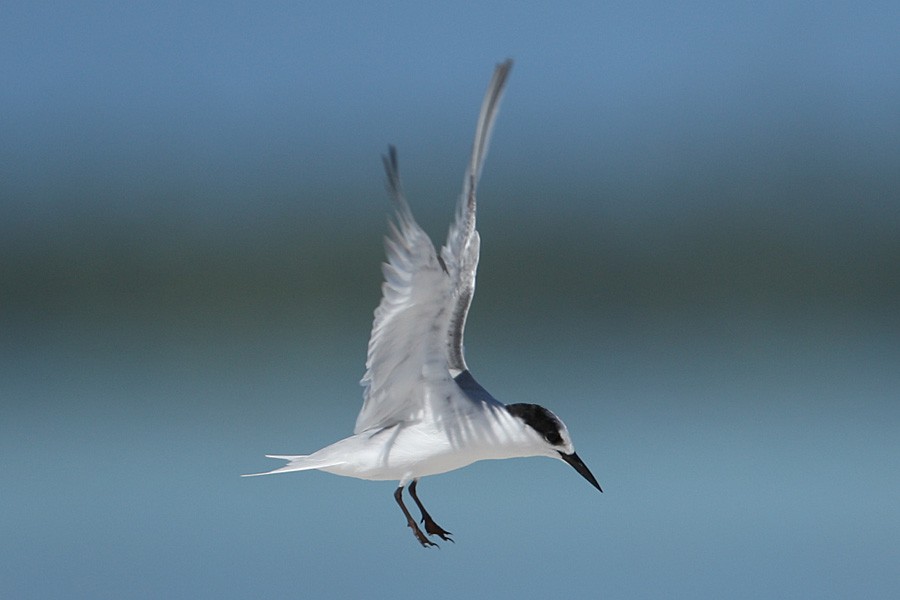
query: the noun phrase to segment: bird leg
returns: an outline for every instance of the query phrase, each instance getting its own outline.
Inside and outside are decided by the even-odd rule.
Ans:
[[[456,542],[450,537],[451,533],[445,530],[436,524],[419,499],[416,492],[417,480],[413,480],[409,487],[409,492],[421,512],[422,516],[421,522],[424,524],[426,532],[430,535],[436,535],[446,541]]]
[[[394,497],[406,517],[408,526],[413,530],[413,534],[423,547],[438,546],[426,538],[405,506],[402,499],[402,494],[403,486],[399,486],[394,493]],[[415,484],[410,487],[411,491]],[[417,505],[419,501],[416,499]]]

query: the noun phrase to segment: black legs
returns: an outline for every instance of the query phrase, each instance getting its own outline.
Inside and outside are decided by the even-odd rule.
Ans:
[[[452,535],[435,523],[418,498],[416,491],[417,480],[413,480],[409,487],[409,492],[421,512],[422,516],[421,520],[425,527],[426,532],[430,535],[436,535],[446,541],[454,541],[448,536]],[[403,486],[399,486],[394,493],[394,497],[404,514],[407,520],[407,525],[411,528],[416,539],[421,543],[423,547],[438,546],[425,536],[411,515],[403,502],[402,497]]]
[[[413,530],[413,534],[423,547],[435,546],[437,545],[427,539],[420,529],[404,504],[401,496],[403,488],[402,486],[397,488],[394,494],[395,499],[406,517],[408,526]]]
[[[413,480],[409,487],[409,492],[421,512],[422,517],[421,520],[425,527],[426,532],[430,535],[436,535],[445,541],[454,541],[450,537],[451,533],[446,531],[434,522],[429,513],[428,513],[419,499],[416,492],[417,480]]]

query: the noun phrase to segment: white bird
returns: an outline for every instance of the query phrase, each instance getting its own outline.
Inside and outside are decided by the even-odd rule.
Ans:
[[[404,504],[401,493],[406,485],[419,510],[426,533],[451,542],[450,533],[435,523],[417,496],[416,486],[420,478],[459,469],[479,460],[547,456],[565,461],[602,493],[599,483],[576,453],[566,425],[549,410],[536,404],[502,404],[475,381],[466,364],[463,351],[463,333],[474,290],[479,251],[479,235],[476,229],[476,191],[497,111],[513,61],[508,60],[496,66],[481,107],[472,152],[455,216],[440,254],[413,217],[400,185],[396,150],[392,146],[383,158],[389,191],[396,208],[396,223],[391,222],[386,243],[387,262],[383,266],[383,297],[375,312],[364,377],[364,402],[355,424],[354,434],[309,455],[268,455],[289,462],[283,467],[259,475],[316,469],[334,474],[370,480],[399,480],[394,496],[417,540],[425,547],[436,545],[425,536]]]

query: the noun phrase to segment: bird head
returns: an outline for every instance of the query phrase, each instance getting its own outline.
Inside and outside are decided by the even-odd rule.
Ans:
[[[560,459],[572,466],[576,471],[601,492],[603,491],[596,479],[582,460],[578,457],[565,424],[551,411],[539,405],[521,403],[507,405],[508,412],[518,418],[525,424],[527,430],[533,433],[538,444],[542,447],[544,455]]]

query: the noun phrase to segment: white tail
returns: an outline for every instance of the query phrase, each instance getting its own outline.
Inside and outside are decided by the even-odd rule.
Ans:
[[[268,472],[256,473],[242,475],[242,477],[256,476],[318,469],[333,466],[345,462],[340,460],[331,460],[316,458],[310,455],[266,455],[267,458],[279,459],[289,461],[286,465]]]

